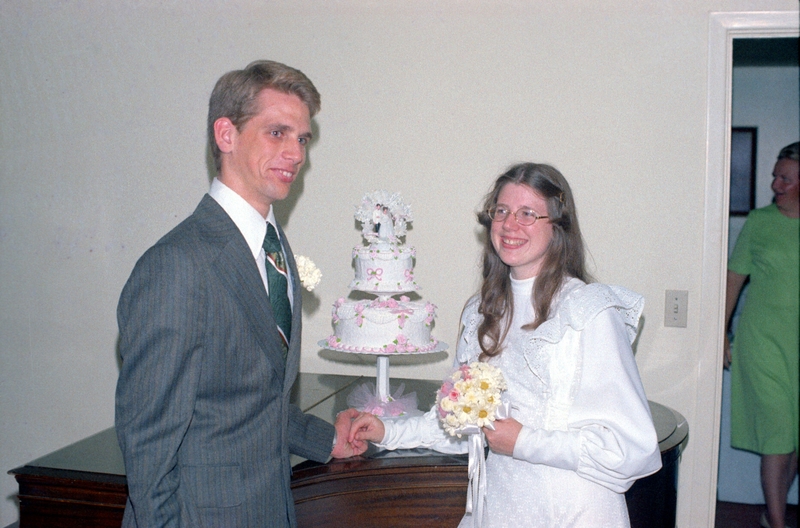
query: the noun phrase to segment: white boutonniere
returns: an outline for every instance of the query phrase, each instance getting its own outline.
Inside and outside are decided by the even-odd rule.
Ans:
[[[302,286],[309,291],[313,291],[320,281],[322,276],[321,271],[316,266],[312,260],[307,257],[298,255],[294,255],[298,270],[298,272]]]

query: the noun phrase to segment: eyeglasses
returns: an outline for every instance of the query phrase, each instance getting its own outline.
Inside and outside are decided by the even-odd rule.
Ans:
[[[531,209],[526,207],[520,207],[517,211],[512,213],[508,207],[501,205],[494,205],[486,211],[489,217],[495,222],[503,222],[512,214],[515,218],[517,223],[522,226],[529,226],[534,224],[537,220],[550,218],[546,216],[539,215]]]

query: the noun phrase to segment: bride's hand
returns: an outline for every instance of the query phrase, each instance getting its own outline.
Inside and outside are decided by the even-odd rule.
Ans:
[[[494,453],[511,456],[512,455],[517,438],[522,427],[521,423],[512,418],[501,420],[496,420],[493,422],[495,430],[494,431],[485,427],[483,429],[490,448]]]
[[[378,443],[382,441],[385,434],[385,429],[382,421],[373,415],[368,413],[361,413],[358,417],[352,421],[348,438],[349,442],[364,442],[369,441],[374,443]]]

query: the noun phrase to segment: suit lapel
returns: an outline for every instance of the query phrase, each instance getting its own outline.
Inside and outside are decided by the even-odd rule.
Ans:
[[[272,308],[255,261],[243,237],[237,227],[220,206],[210,196],[206,195],[199,206],[196,212],[208,230],[206,234],[220,249],[219,255],[213,264],[215,275],[225,286],[241,307],[247,320],[243,324],[247,323],[260,343],[271,364],[282,378],[285,374],[285,364],[282,354],[281,338],[272,312]]]

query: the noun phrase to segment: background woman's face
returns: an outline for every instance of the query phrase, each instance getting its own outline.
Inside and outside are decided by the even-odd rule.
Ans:
[[[778,208],[784,211],[797,210],[800,199],[800,184],[799,180],[800,170],[800,162],[786,158],[777,161],[773,171],[773,181],[771,186],[775,196],[775,202]]]
[[[552,225],[548,219],[541,219],[529,226],[519,225],[514,215],[510,214],[503,222],[492,222],[490,234],[492,244],[500,259],[511,268],[511,276],[516,279],[526,279],[538,275],[553,235]],[[503,205],[513,213],[524,207],[532,209],[540,215],[547,215],[548,210],[546,200],[535,192],[531,187],[523,184],[508,183],[500,191],[496,205]]]

